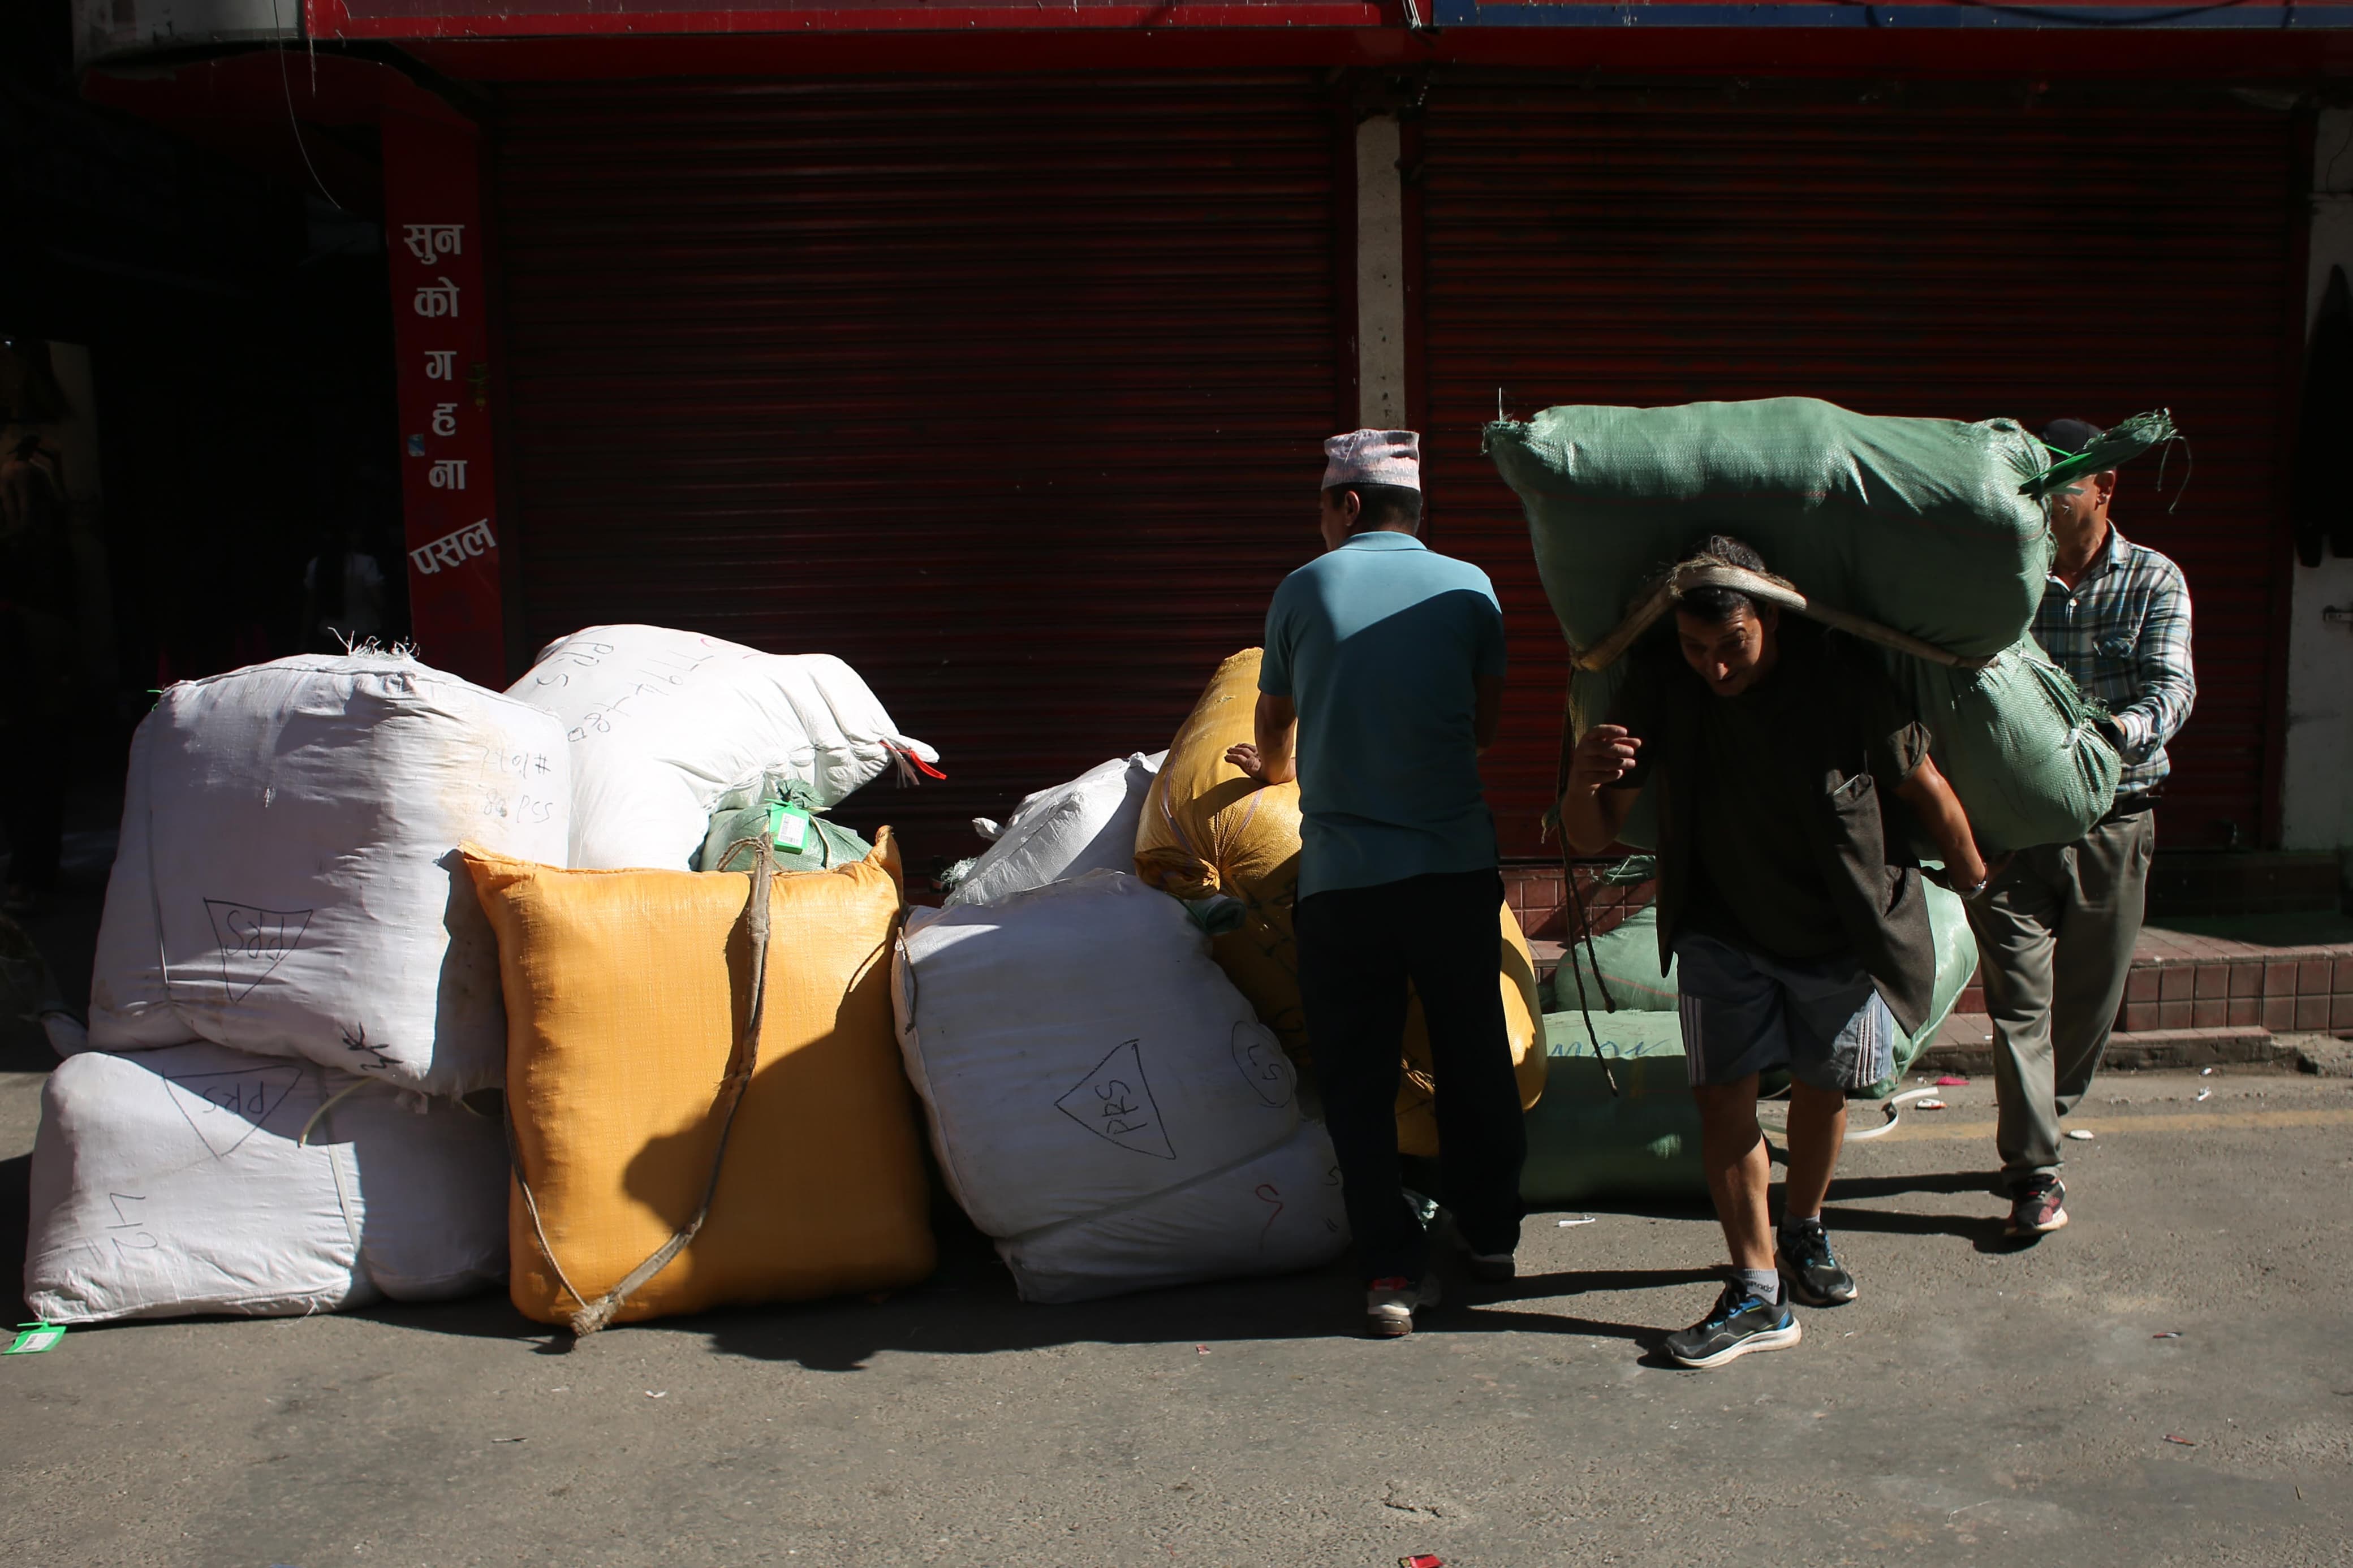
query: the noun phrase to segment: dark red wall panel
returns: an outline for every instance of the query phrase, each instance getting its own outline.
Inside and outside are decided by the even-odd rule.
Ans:
[[[1415,176],[1423,209],[1422,284],[1434,543],[1486,567],[1504,599],[1514,654],[1512,707],[1488,775],[1507,853],[1536,853],[1534,826],[1553,784],[1565,667],[1564,645],[1537,582],[1522,511],[1477,447],[1499,398],[1516,415],[1563,403],[1662,404],[1807,394],[1873,413],[2044,420],[2070,413],[2104,422],[2168,405],[2193,443],[2196,476],[2175,508],[2184,454],[2175,451],[2160,498],[2155,457],[2126,469],[2116,516],[2124,531],[2179,561],[2193,590],[2200,693],[2160,821],[2175,847],[2254,841],[2263,831],[2267,700],[2284,678],[2274,588],[2287,566],[2279,433],[2288,416],[2283,353],[2301,324],[2292,117],[2216,91],[2048,97],[2004,88],[1714,90],[1440,82],[1431,88]]]
[[[1321,447],[1336,405],[1332,110],[1314,76],[1229,76],[510,88],[496,165],[511,353],[513,525],[532,645],[589,623],[630,620],[695,628],[776,651],[835,652],[861,670],[904,730],[941,747],[950,782],[905,792],[873,784],[837,814],[862,827],[891,820],[908,837],[912,869],[981,848],[965,824],[1108,757],[1165,747],[1221,657],[1257,642],[1275,583],[1313,553]]]

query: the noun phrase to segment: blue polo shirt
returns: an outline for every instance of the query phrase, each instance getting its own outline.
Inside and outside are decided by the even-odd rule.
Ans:
[[[1471,871],[1497,866],[1494,833],[1477,765],[1474,679],[1504,674],[1506,659],[1502,612],[1485,573],[1434,552],[1408,533],[1369,530],[1287,576],[1268,611],[1261,691],[1293,700],[1299,712],[1297,754],[1303,820],[1299,895],[1383,884],[1429,873]]]

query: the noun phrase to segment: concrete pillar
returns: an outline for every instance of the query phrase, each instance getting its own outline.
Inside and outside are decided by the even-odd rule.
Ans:
[[[1357,342],[1360,426],[1371,428],[1400,428],[1407,423],[1403,204],[1399,170],[1400,144],[1398,121],[1391,115],[1376,115],[1359,123],[1356,139],[1357,217]]]
[[[2283,843],[2287,849],[2353,849],[2353,619],[2328,620],[2330,609],[2353,618],[2353,561],[2331,555],[2316,568],[2294,564],[2284,791]],[[2332,266],[2343,266],[2353,279],[2353,110],[2326,110],[2317,119],[2306,327],[2316,317]]]

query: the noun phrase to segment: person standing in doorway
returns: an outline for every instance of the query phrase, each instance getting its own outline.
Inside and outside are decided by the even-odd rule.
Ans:
[[[384,629],[385,582],[381,565],[365,546],[364,530],[354,521],[334,529],[322,539],[321,551],[306,565],[303,577],[302,641],[304,651],[335,653],[374,641]]]
[[[1595,856],[1617,839],[1642,790],[1656,788],[1661,963],[1676,963],[1683,1035],[1701,1120],[1702,1163],[1730,1253],[1733,1277],[1706,1317],[1664,1340],[1666,1353],[1684,1367],[1716,1368],[1751,1352],[1790,1348],[1802,1333],[1787,1299],[1821,1308],[1856,1300],[1857,1283],[1834,1254],[1820,1213],[1845,1138],[1847,1096],[1891,1075],[1897,1042],[1922,1027],[1931,1005],[1935,960],[1921,873],[1909,857],[1902,812],[1926,830],[1942,853],[1950,885],[1966,899],[1983,894],[1989,878],[1963,809],[1929,755],[1929,740],[1872,649],[1725,584],[1685,586],[1675,606],[1672,646],[1644,646],[1606,723],[1595,725],[1577,744],[1559,817],[1569,846]],[[1778,1067],[1790,1073],[1784,1216],[1777,1234],[1768,1221],[1769,1160],[1756,1115],[1760,1073]],[[1684,560],[1762,576],[1765,563],[1738,540],[1709,537]]]
[[[1409,431],[1361,430],[1328,439],[1319,524],[1326,553],[1286,577],[1269,608],[1253,743],[1233,746],[1228,760],[1261,783],[1300,782],[1303,841],[1295,919],[1303,1011],[1366,1294],[1366,1331],[1379,1338],[1411,1333],[1416,1310],[1438,1300],[1428,1231],[1403,1190],[1395,1119],[1409,981],[1423,1005],[1432,1056],[1445,1201],[1472,1274],[1488,1280],[1512,1278],[1522,1213],[1518,1187],[1526,1142],[1498,980],[1498,912],[1504,898],[1493,824],[1477,761],[1497,734],[1506,658],[1502,610],[1485,574],[1424,546],[1418,435]]]
[[[2007,1233],[2024,1239],[2057,1230],[2069,1223],[2060,1170],[2060,1121],[2083,1100],[2104,1053],[2122,1001],[2144,910],[2146,880],[2155,841],[2153,809],[2170,769],[2165,747],[2189,716],[2195,697],[2189,599],[2180,568],[2165,555],[2125,539],[2109,519],[2118,476],[2113,469],[2080,477],[2049,499],[2056,552],[2032,627],[2036,640],[2086,696],[2105,707],[2103,731],[2125,762],[2113,807],[2081,840],[2025,850],[1969,911],[1995,1041],[1997,1146],[2012,1205]],[[2063,418],[2042,433],[2055,460],[2088,451],[2105,433],[2084,420]]]

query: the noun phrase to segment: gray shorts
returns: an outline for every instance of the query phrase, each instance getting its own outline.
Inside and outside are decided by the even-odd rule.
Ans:
[[[1860,963],[1844,956],[1816,962],[1785,962],[1698,932],[1684,932],[1675,939],[1681,1024],[1693,1086],[1731,1083],[1763,1070],[1787,1066],[1795,1079],[1828,1091],[1867,1089],[1893,1073],[1895,1047],[1905,1034]]]

